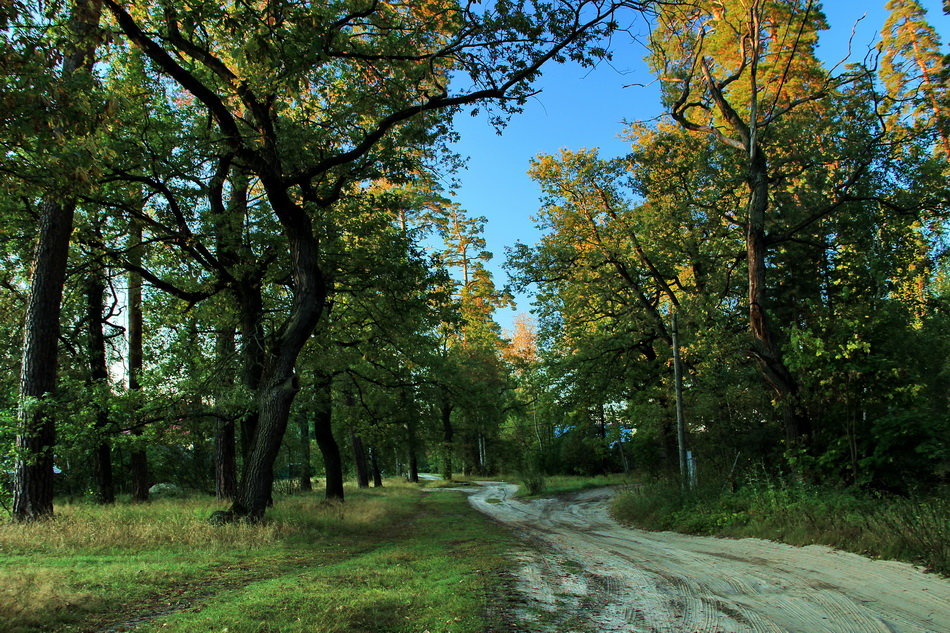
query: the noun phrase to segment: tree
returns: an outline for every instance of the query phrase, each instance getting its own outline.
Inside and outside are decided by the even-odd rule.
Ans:
[[[39,224],[24,325],[24,340],[20,379],[19,420],[17,439],[17,460],[15,472],[13,516],[18,521],[36,520],[52,515],[55,426],[51,399],[56,390],[57,352],[60,311],[77,191],[83,183],[67,180],[65,193],[48,192],[39,207]],[[70,89],[81,90],[91,81],[91,71],[95,61],[96,33],[102,6],[98,0],[76,0],[68,17],[68,24],[71,34],[59,74],[64,92]],[[58,123],[52,123],[64,135],[75,134]]]
[[[781,163],[777,132],[800,113],[820,106],[814,105],[828,95],[832,84],[814,57],[814,47],[825,18],[811,0],[804,2],[783,3],[755,1],[748,10],[729,3],[722,5],[700,3],[694,8],[668,7],[661,12],[661,25],[674,36],[664,43],[655,38],[652,45],[654,66],[667,82],[666,99],[671,117],[685,129],[701,137],[711,137],[733,151],[745,170],[746,204],[743,221],[746,235],[747,299],[750,332],[754,343],[752,353],[783,411],[787,445],[791,450],[807,446],[812,433],[811,422],[801,408],[799,385],[783,358],[780,327],[770,316],[770,297],[767,282],[768,257],[775,238],[767,233],[773,215],[783,212],[773,191]],[[868,154],[855,160],[841,177],[831,200],[802,221],[807,225],[837,208],[873,158]],[[735,33],[740,37],[738,52],[734,44]]]
[[[466,104],[494,100],[511,112],[531,94],[529,82],[546,61],[567,56],[588,60],[588,44],[615,26],[611,21],[617,5],[582,2],[555,6],[507,5],[476,12],[449,4],[398,8],[375,2],[366,7],[334,6],[329,11],[291,3],[272,3],[261,8],[203,2],[179,8],[149,6],[132,11],[114,0],[103,0],[122,31],[159,69],[205,106],[221,135],[222,163],[238,164],[257,176],[291,255],[292,298],[287,317],[271,339],[257,397],[259,419],[232,509],[237,516],[261,517],[269,500],[274,463],[298,387],[294,375],[297,358],[324,311],[331,285],[320,260],[321,238],[329,228],[322,219],[349,184],[371,177],[397,148],[431,146],[445,130],[445,119],[438,114]],[[446,80],[449,69],[463,69],[457,89],[450,90]]]
[[[879,47],[881,54],[880,74],[887,90],[888,97],[895,103],[891,106],[890,124],[894,128],[910,122],[921,132],[931,132],[936,135],[937,149],[950,161],[950,84],[940,76],[944,66],[940,39],[934,28],[926,21],[926,11],[917,0],[889,0],[884,7],[890,12],[881,32],[882,38]]]

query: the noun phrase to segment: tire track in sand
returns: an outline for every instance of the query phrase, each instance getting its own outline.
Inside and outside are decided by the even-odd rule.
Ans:
[[[523,534],[529,546],[518,553],[513,614],[517,630],[534,632],[705,633],[950,633],[950,580],[923,573],[909,564],[873,560],[819,546],[797,547],[756,539],[720,539],[623,528],[609,517],[608,504],[613,491],[606,489],[586,491],[565,498],[524,501],[511,498],[517,486],[495,482],[481,482],[482,486],[469,497],[473,506]]]

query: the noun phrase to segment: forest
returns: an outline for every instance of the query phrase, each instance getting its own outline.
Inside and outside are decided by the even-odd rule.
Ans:
[[[950,204],[950,60],[918,1],[889,0],[878,48],[861,61],[830,67],[815,54],[826,18],[813,0],[667,2],[620,0],[501,0],[486,4],[423,0],[405,3],[370,0],[231,2],[13,1],[0,6],[0,237],[0,344],[6,369],[0,376],[0,496],[11,521],[29,523],[54,515],[54,498],[142,502],[170,488],[217,496],[220,522],[263,519],[279,493],[303,491],[342,502],[347,478],[365,487],[389,477],[511,474],[535,483],[547,476],[637,471],[656,478],[713,479],[735,486],[756,471],[816,485],[903,496],[940,489],[950,470],[950,261],[946,234]],[[637,19],[650,25],[643,54],[662,89],[663,118],[626,126],[629,154],[615,159],[581,147],[536,157],[529,170],[544,199],[533,213],[544,237],[507,252],[508,283],[491,275],[483,217],[452,200],[452,180],[466,177],[452,146],[454,116],[487,110],[499,132],[535,93],[534,81],[548,64],[594,66],[624,44]],[[526,289],[537,293],[534,311],[504,332],[493,315]]]

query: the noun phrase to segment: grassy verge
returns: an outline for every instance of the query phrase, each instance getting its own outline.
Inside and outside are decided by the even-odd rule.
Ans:
[[[230,633],[299,632],[469,632],[484,631],[486,598],[501,566],[508,536],[471,509],[460,494],[423,493],[416,487],[389,482],[386,488],[350,492],[344,505],[320,505],[313,496],[280,498],[264,524],[212,526],[205,521],[215,504],[205,499],[157,501],[146,505],[105,508],[84,505],[60,506],[55,520],[31,525],[0,524],[0,616],[8,633],[97,631],[136,621],[140,631],[225,631]]]
[[[917,563],[950,576],[950,500],[944,495],[915,499],[870,495],[834,489],[825,489],[776,481],[749,482],[734,492],[712,485],[683,495],[676,484],[656,483],[631,489],[619,495],[613,508],[614,515],[622,522],[653,530],[670,530],[695,534],[765,538],[795,545],[822,544],[862,554]]]
[[[634,481],[631,476],[620,473],[614,474],[591,476],[571,476],[567,475],[545,476],[539,480],[535,477],[522,477],[522,481],[515,496],[522,498],[536,498],[569,493],[587,489],[615,485],[632,485]]]

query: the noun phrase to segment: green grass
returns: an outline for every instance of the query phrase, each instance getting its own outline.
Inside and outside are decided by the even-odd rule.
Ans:
[[[628,485],[635,482],[630,475],[620,474],[610,474],[594,476],[575,476],[565,475],[545,476],[539,481],[522,481],[515,496],[522,498],[536,498],[570,493],[592,488],[616,485]]]
[[[382,489],[349,491],[346,504],[324,505],[311,495],[280,498],[264,524],[212,526],[205,519],[216,506],[207,499],[180,499],[109,508],[81,505],[57,506],[57,519],[32,525],[0,524],[0,616],[8,633],[52,631],[67,633],[99,629],[141,619],[140,631],[257,633],[272,632],[472,632],[485,630],[486,599],[504,562],[502,557],[509,536],[470,508],[461,494],[426,493],[394,481]]]
[[[614,516],[623,522],[652,530],[670,530],[694,534],[764,538],[796,545],[822,544],[866,555],[917,563],[950,576],[950,500],[947,495],[938,493],[926,498],[911,499],[787,483],[780,480],[750,481],[733,492],[715,483],[683,495],[675,483],[659,482],[630,489],[617,497],[613,507]]]

